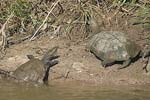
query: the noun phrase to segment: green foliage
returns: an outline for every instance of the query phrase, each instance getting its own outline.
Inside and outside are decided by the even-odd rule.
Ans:
[[[0,2],[0,20],[2,20],[6,19],[8,15],[10,15],[9,9],[8,8],[10,7],[11,3],[9,2]]]
[[[139,2],[139,0],[113,0],[113,4],[111,5],[116,6],[127,6],[128,8],[127,9],[133,8],[134,7],[138,7],[138,8],[134,14],[137,16],[137,23],[141,24],[145,27],[150,27],[150,1],[143,1],[145,0]]]
[[[10,12],[13,12],[15,16],[23,18],[26,17],[28,17],[30,13],[29,14],[28,10],[30,6],[30,4],[24,0],[17,0],[15,3],[10,6]]]
[[[140,15],[150,17],[150,8],[146,7],[142,7],[139,12]]]
[[[145,28],[149,28],[150,26],[150,7],[148,7],[144,5],[143,6],[142,5],[140,9],[137,13],[137,15],[143,18],[142,19],[140,22],[144,25]]]
[[[0,21],[3,21],[7,19],[10,14],[13,14],[13,16],[19,18],[21,21],[22,19],[25,20],[29,17],[30,17],[30,15],[29,8],[31,7],[30,3],[25,0],[21,0],[9,1],[6,0],[5,2],[1,2],[0,5],[1,5],[0,10]]]
[[[50,27],[56,26],[60,26],[58,25],[63,24],[63,29],[61,28],[63,31],[64,29],[67,34],[71,33],[72,34],[76,34],[75,28],[79,30],[79,31],[82,30],[78,33],[86,33],[88,32],[87,27],[93,19],[96,19],[100,25],[105,23],[108,24],[105,20],[105,16],[107,21],[108,13],[112,11],[115,11],[119,9],[122,13],[123,14],[128,16],[128,14],[130,18],[130,14],[137,17],[135,17],[135,23],[149,24],[150,26],[150,3],[146,3],[145,0],[107,0],[109,1],[105,0],[103,2],[95,3],[90,2],[90,0],[87,0],[87,2],[82,2],[82,0],[81,1],[80,3],[74,2],[76,3],[72,3],[72,1],[67,0],[65,1],[69,4],[63,6],[66,6],[63,14],[57,15],[57,9],[60,10],[56,7],[54,14],[51,14],[49,17],[50,20],[46,21],[50,24],[48,28],[52,30],[54,30]],[[51,5],[50,4],[46,5],[44,4],[46,3],[38,3],[39,0],[35,1],[29,0],[5,0],[5,2],[0,2],[0,7],[2,3],[2,7],[0,9],[0,23],[4,23],[10,14],[13,14],[13,17],[10,22],[8,26],[9,26],[13,27],[10,30],[15,29],[14,27],[17,27],[16,33],[20,28],[22,28],[26,30],[29,28],[33,31],[37,26],[41,24],[47,14]],[[123,8],[127,11],[123,12],[121,11],[120,8]],[[18,24],[18,26],[16,26],[14,25]],[[121,13],[117,13],[117,14],[121,14]],[[106,16],[103,15],[105,15],[106,12]]]

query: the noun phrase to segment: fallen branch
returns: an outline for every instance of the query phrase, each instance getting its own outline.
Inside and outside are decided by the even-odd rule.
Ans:
[[[57,0],[52,6],[51,10],[49,11],[46,17],[43,22],[35,32],[31,38],[30,39],[31,42],[35,37],[39,31],[44,25],[46,21],[47,21],[49,16],[52,12],[55,7],[60,1],[61,0]]]

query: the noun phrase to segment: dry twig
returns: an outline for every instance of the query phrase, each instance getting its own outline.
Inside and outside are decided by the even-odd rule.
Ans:
[[[49,16],[52,12],[55,7],[60,1],[61,0],[57,0],[52,6],[51,10],[49,11],[46,17],[43,22],[35,32],[31,38],[30,37],[30,41],[33,40],[39,31],[44,25],[46,21],[47,21]]]
[[[7,37],[5,31],[6,26],[9,21],[13,16],[13,14],[9,15],[9,16],[4,24],[3,23],[1,30],[0,28],[0,32],[2,35],[2,41],[1,42],[2,50],[4,50],[7,44]]]

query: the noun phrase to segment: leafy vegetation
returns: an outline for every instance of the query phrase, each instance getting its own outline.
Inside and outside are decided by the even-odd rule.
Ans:
[[[50,15],[47,20],[45,25],[44,32],[55,33],[64,33],[71,39],[72,34],[73,35],[84,35],[84,37],[88,37],[88,34],[84,34],[88,32],[90,28],[88,28],[91,20],[95,18],[99,25],[103,20],[104,24],[108,24],[107,21],[110,22],[111,18],[112,20],[114,16],[117,16],[118,12],[122,12],[122,15],[132,16],[136,16],[135,20],[138,20],[133,24],[142,24],[144,28],[145,27],[149,27],[150,25],[150,1],[148,0],[96,0],[86,0],[82,1],[82,0],[79,2],[78,0],[62,1],[60,0],[59,4]],[[10,14],[13,14],[13,17],[9,22],[6,29],[7,30],[9,31],[8,34],[21,33],[20,29],[23,29],[23,31],[29,34],[32,34],[43,21],[48,12],[51,8],[52,2],[48,1],[38,0],[37,1],[31,0],[15,0],[13,1],[9,0],[5,0],[1,2],[0,3],[0,23],[2,26],[7,19]],[[61,11],[63,7],[64,12],[60,13],[60,9]],[[112,14],[111,13],[115,15],[113,16],[108,16]],[[79,34],[77,34],[77,30]],[[100,2],[95,2],[98,1]]]

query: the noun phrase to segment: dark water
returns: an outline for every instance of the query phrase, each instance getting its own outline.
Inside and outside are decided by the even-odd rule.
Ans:
[[[56,86],[42,86],[24,85],[16,84],[0,82],[0,100],[150,100],[150,90],[149,86],[137,87],[123,87],[125,88],[119,87],[107,88],[103,86],[92,86],[76,85],[70,86],[72,85]]]

